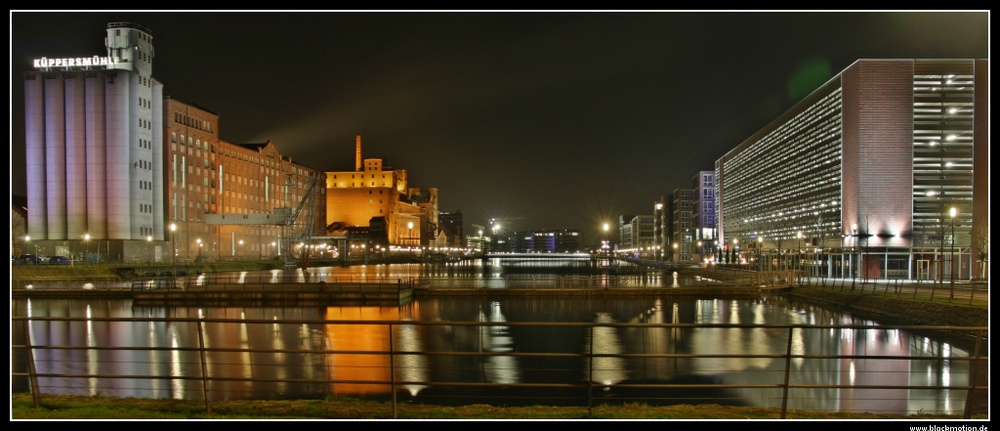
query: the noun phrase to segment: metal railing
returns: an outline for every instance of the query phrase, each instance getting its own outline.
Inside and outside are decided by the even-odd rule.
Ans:
[[[12,391],[30,391],[39,407],[41,393],[72,394],[119,390],[137,397],[203,399],[210,414],[214,399],[286,397],[290,385],[324,396],[343,388],[390,398],[395,418],[401,397],[422,392],[422,402],[454,403],[455,397],[472,403],[479,396],[504,405],[521,402],[533,405],[584,405],[591,410],[596,404],[634,402],[653,404],[733,403],[733,394],[780,405],[782,419],[791,405],[812,405],[836,393],[838,405],[863,404],[875,393],[878,400],[901,396],[900,404],[922,392],[964,394],[964,418],[985,412],[989,386],[986,327],[878,326],[863,325],[782,325],[482,322],[229,319],[195,317],[154,318],[12,317]],[[858,334],[905,331],[963,337],[973,346],[961,357],[949,349],[914,354],[921,342],[890,355],[883,351],[852,353],[839,348],[821,355],[802,352],[800,342],[833,331]],[[678,351],[676,343],[694,333],[746,331],[772,339],[773,351]],[[508,343],[510,331],[552,331],[569,329],[581,333],[584,348],[561,352],[549,345],[535,347]],[[98,337],[45,337],[55,328],[75,333],[112,334],[127,327],[155,338],[171,338],[172,342],[125,343],[139,337],[111,336],[107,346],[93,341]],[[661,338],[662,347],[629,353],[608,340],[609,332],[644,331],[639,339]],[[626,363],[659,370],[673,367],[676,379],[646,381],[622,377]],[[925,368],[947,362],[949,377],[917,384],[906,377],[919,365]],[[751,369],[752,380],[740,381],[690,377],[699,374],[723,375],[733,368]],[[289,325],[301,339],[290,341],[280,335],[276,325]],[[436,376],[428,370],[430,360],[444,364],[451,374]],[[868,378],[854,375],[854,363],[867,364]],[[250,339],[258,330],[270,331],[257,344]],[[432,348],[419,348],[420,340],[436,339]],[[844,363],[850,363],[851,379],[844,378]],[[343,344],[331,343],[333,338],[353,340]],[[303,369],[317,373],[296,374]]]

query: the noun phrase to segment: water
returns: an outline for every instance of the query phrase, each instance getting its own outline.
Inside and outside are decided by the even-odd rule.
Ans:
[[[784,353],[788,345],[787,330],[773,328],[663,327],[527,327],[522,322],[593,322],[773,325],[777,324],[850,325],[876,324],[839,312],[769,296],[760,299],[676,298],[585,299],[579,298],[424,298],[403,306],[257,307],[134,307],[129,300],[50,299],[12,300],[13,316],[222,318],[264,323],[205,324],[204,343],[208,348],[273,350],[269,352],[212,351],[207,355],[208,373],[214,377],[254,378],[260,381],[213,381],[212,399],[316,398],[331,395],[387,397],[391,385],[364,383],[397,380],[416,382],[486,382],[500,385],[559,382],[575,384],[585,381],[607,387],[606,398],[642,395],[613,386],[624,383],[717,383],[733,385],[771,385],[782,380],[786,362],[766,356]],[[39,384],[46,393],[152,398],[203,398],[201,382],[180,377],[201,375],[199,353],[182,349],[199,345],[198,328],[191,322],[114,323],[94,321],[64,322],[33,322],[30,329],[33,344],[172,347],[156,351],[39,350],[35,359],[40,373],[87,374],[108,373],[179,377],[174,379],[103,380],[70,377],[46,378]],[[929,360],[794,359],[791,383],[812,386],[794,390],[788,408],[911,414],[919,412],[962,413],[966,391],[942,389],[910,390],[902,389],[822,388],[829,385],[963,385],[969,373],[968,361]],[[792,332],[792,354],[816,355],[969,356],[969,350],[946,340],[894,329],[805,329]],[[478,392],[451,387],[415,384],[404,387],[410,400],[444,404],[468,402],[530,402],[524,392],[510,389]],[[677,397],[712,396],[713,402],[772,407],[780,405],[780,391],[772,388],[743,388],[707,393],[686,391]],[[397,277],[416,268],[372,266],[311,270],[309,276]],[[493,352],[492,356],[365,355],[350,352],[388,350],[391,344],[395,351],[434,352]],[[677,358],[599,357],[587,362],[578,355],[586,352],[623,354],[682,354]],[[415,322],[494,322],[496,326],[420,326]],[[361,324],[281,323],[319,319],[373,322]],[[517,351],[568,355],[549,357],[526,357],[506,354]],[[290,354],[292,350],[343,352],[330,354]],[[306,382],[326,379],[357,381],[333,384]],[[729,355],[743,356],[686,358],[682,355]],[[468,277],[482,277],[483,268],[474,268]],[[659,391],[656,398],[669,398],[672,393]],[[233,274],[245,278],[259,274]]]

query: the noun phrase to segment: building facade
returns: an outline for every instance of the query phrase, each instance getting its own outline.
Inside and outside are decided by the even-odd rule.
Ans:
[[[328,226],[358,227],[368,226],[374,218],[384,218],[386,243],[381,246],[425,247],[435,241],[439,224],[438,219],[437,188],[408,188],[407,170],[396,169],[384,164],[383,159],[373,158],[361,159],[361,137],[357,135],[355,171],[327,172],[326,181],[326,221]]]
[[[673,214],[671,218],[672,226],[671,231],[672,237],[670,246],[671,260],[677,262],[692,262],[695,258],[696,233],[695,226],[695,214],[696,202],[695,189],[687,188],[678,188],[670,195],[673,199]]]
[[[439,229],[444,235],[444,244],[435,244],[438,246],[458,248],[462,248],[466,246],[465,241],[464,219],[462,211],[454,211],[452,212],[440,212],[438,216],[439,224]]]
[[[94,57],[34,60],[34,70],[25,74],[26,177],[28,206],[28,236],[40,254],[70,256],[85,254],[89,248],[100,249],[113,260],[149,260],[153,251],[162,252],[165,238],[163,155],[163,86],[152,77],[154,51],[151,31],[134,23],[113,22],[107,25],[105,40],[106,53]]]
[[[275,225],[214,225],[206,222],[206,214],[268,214],[275,208],[300,198],[307,177],[323,174],[282,157],[272,143],[242,146],[219,140],[219,116],[205,109],[164,95],[164,86],[152,77],[154,51],[151,31],[136,23],[112,22],[106,27],[106,55],[87,58],[35,59],[35,70],[25,75],[28,232],[32,250],[39,254],[118,262],[174,262],[208,258],[261,257],[279,254]]]
[[[737,242],[759,268],[785,267],[807,263],[810,270],[823,275],[880,278],[969,278],[977,274],[973,233],[983,231],[988,205],[988,60],[891,59],[857,61],[716,162],[717,200],[716,210],[720,242]]]
[[[702,171],[694,175],[692,188],[694,198],[692,218],[694,234],[694,246],[692,256],[692,261],[709,264],[715,261],[717,250],[717,233],[715,221],[715,171]]]

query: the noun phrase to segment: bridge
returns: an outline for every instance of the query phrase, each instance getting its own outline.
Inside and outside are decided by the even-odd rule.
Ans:
[[[596,258],[588,253],[522,253],[500,252],[494,252],[492,253],[486,253],[481,256],[482,258],[491,259],[518,260],[548,260],[552,259],[571,260],[590,260]]]

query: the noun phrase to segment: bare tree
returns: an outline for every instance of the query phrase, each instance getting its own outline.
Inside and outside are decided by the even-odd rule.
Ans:
[[[859,244],[861,247],[859,255],[859,271],[861,275],[862,283],[862,291],[864,284],[868,277],[868,269],[866,264],[864,261],[864,253],[865,249],[868,245],[869,238],[873,236],[872,231],[872,217],[870,212],[867,212],[862,218],[858,233],[859,240]]]
[[[989,226],[988,218],[980,218],[976,225],[975,229],[972,233],[972,238],[970,242],[973,248],[973,252],[979,261],[980,270],[979,279],[984,280],[989,277],[985,270],[988,266]]]

